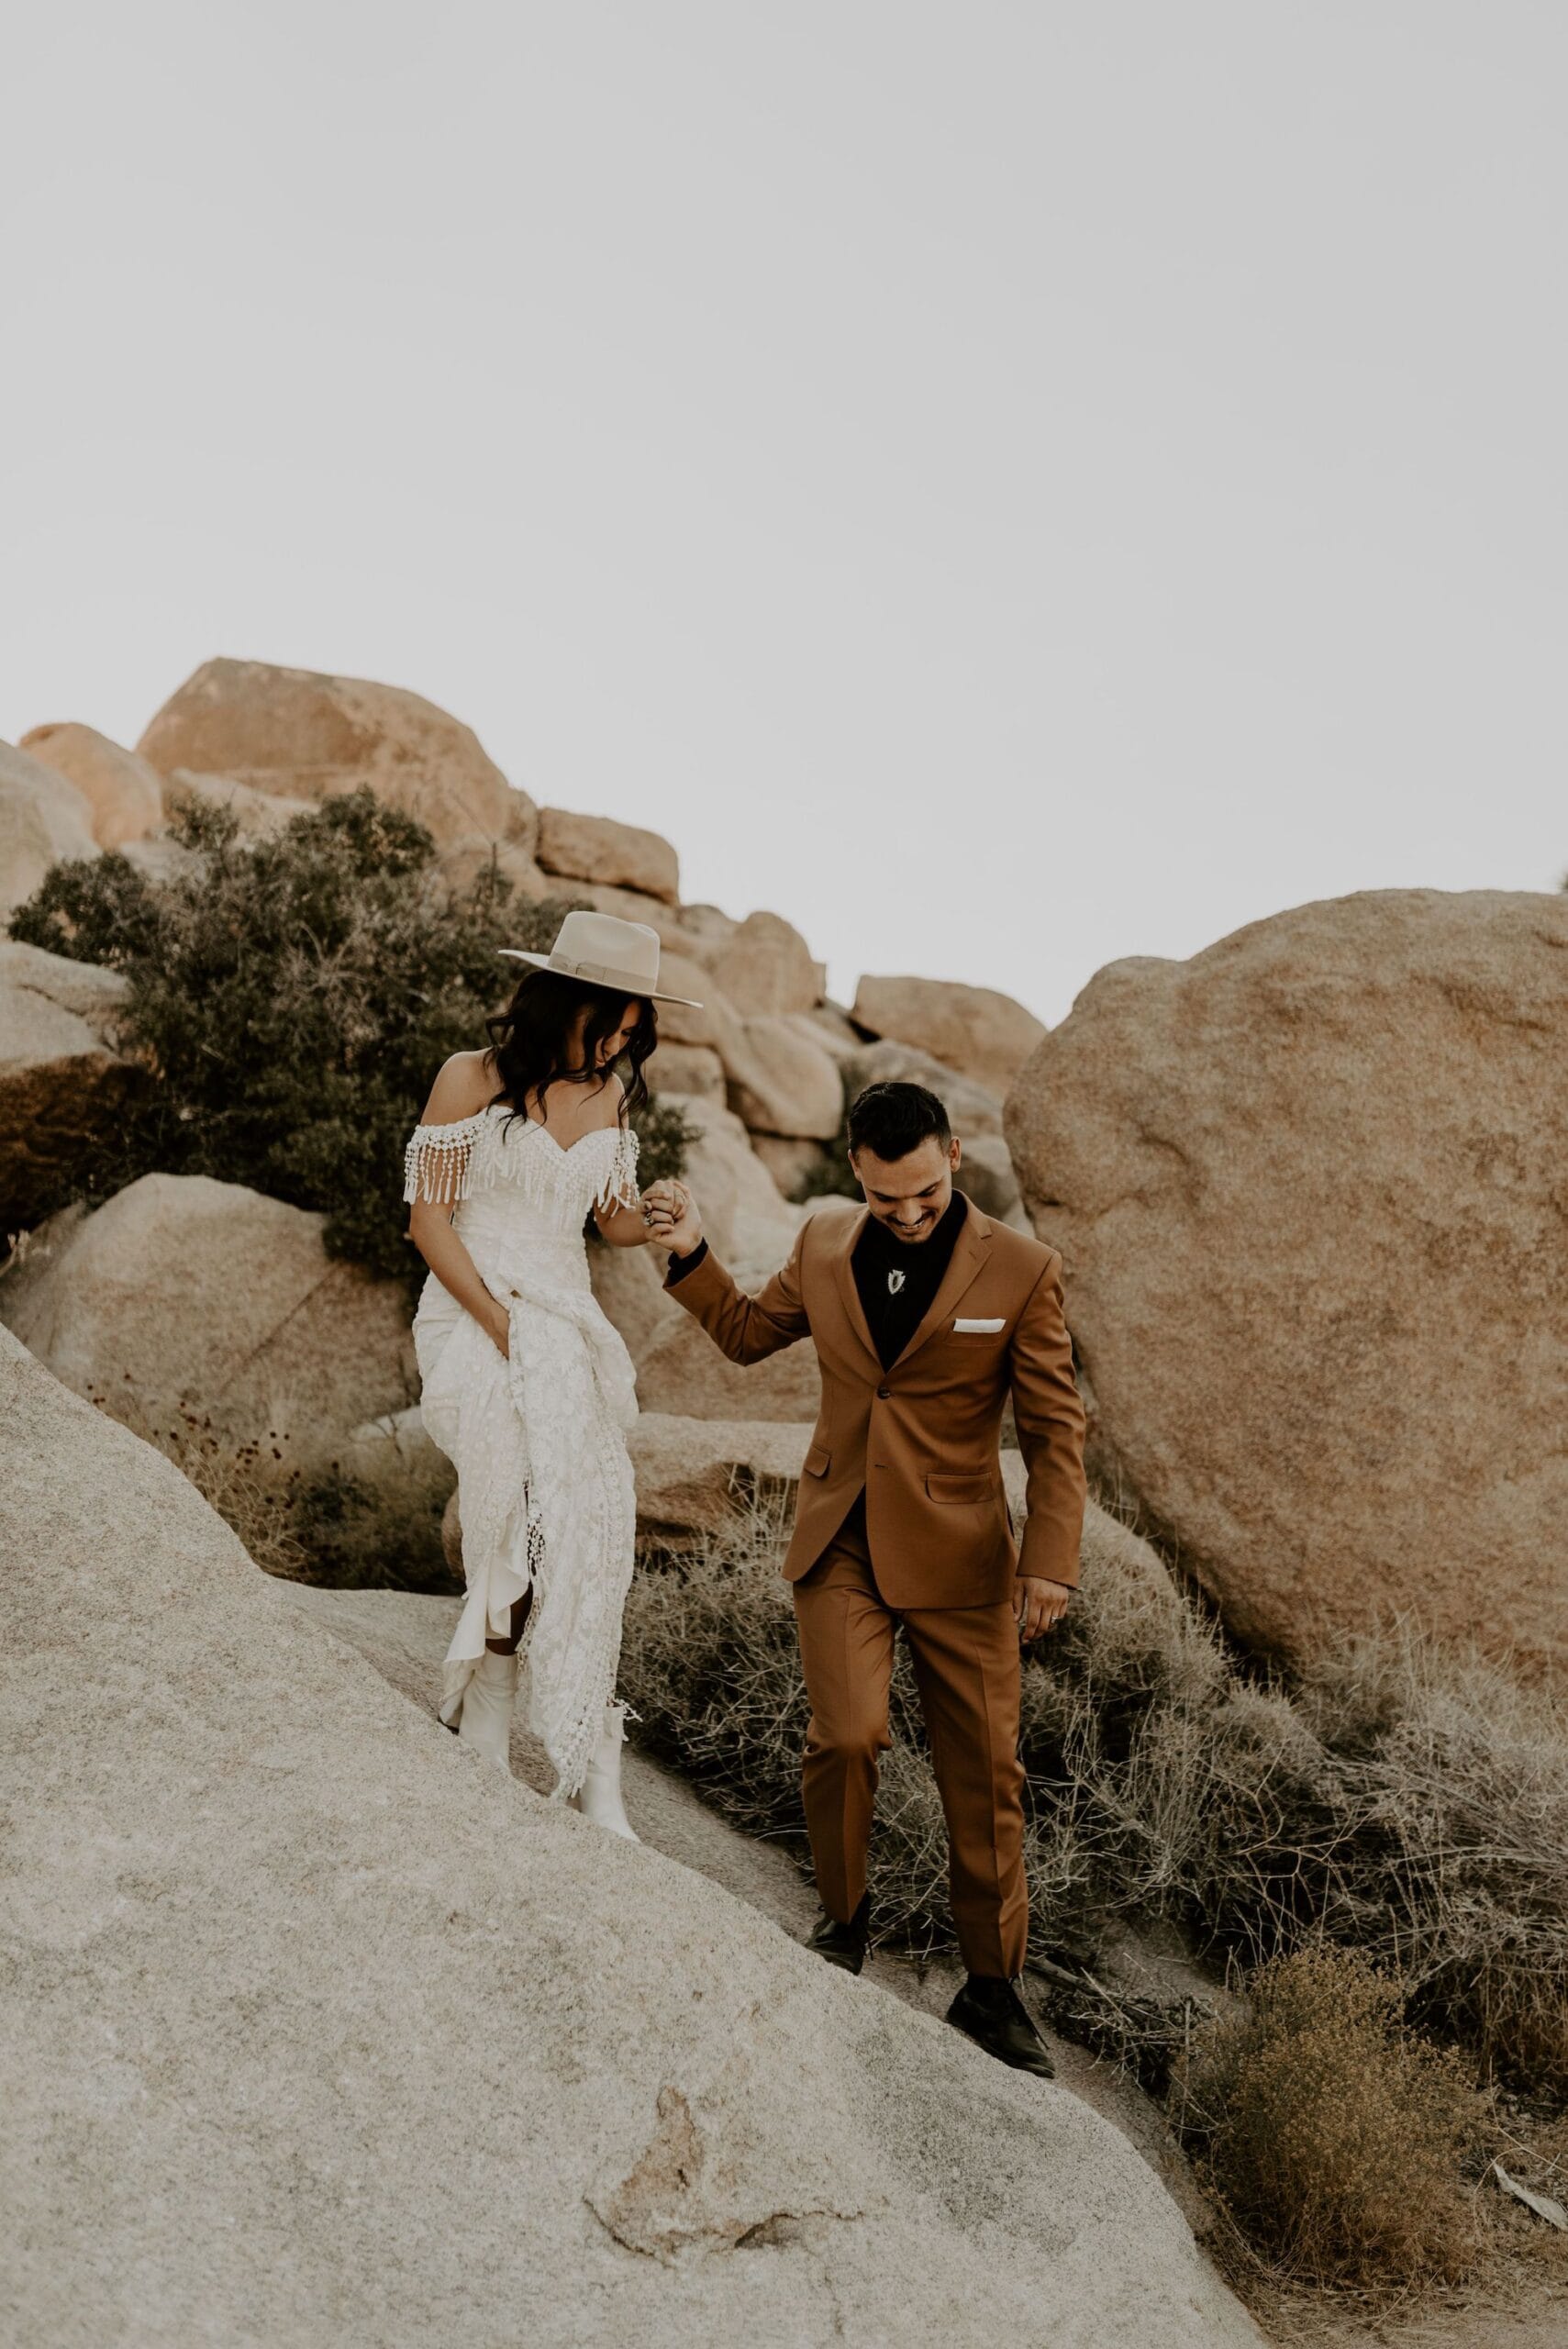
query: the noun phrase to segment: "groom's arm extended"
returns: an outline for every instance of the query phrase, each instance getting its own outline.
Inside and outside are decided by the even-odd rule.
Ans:
[[[1072,1587],[1079,1583],[1078,1553],[1086,1494],[1083,1463],[1084,1416],[1073,1376],[1070,1340],[1064,1320],[1061,1255],[1053,1252],[1016,1324],[1011,1352],[1011,1380],[1015,1419],[1027,1473],[1027,1513],[1018,1569],[1018,1578],[1039,1578]]]
[[[804,1224],[786,1265],[771,1276],[757,1297],[747,1296],[703,1241],[687,1256],[673,1256],[667,1277],[668,1292],[690,1311],[727,1356],[741,1365],[756,1363],[809,1334],[809,1322],[800,1298],[800,1264],[805,1228]]]

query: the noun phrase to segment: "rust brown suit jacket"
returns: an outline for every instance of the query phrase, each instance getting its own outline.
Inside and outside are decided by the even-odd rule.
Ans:
[[[983,1216],[972,1203],[938,1294],[903,1353],[884,1371],[873,1343],[850,1261],[868,1212],[847,1205],[821,1208],[805,1222],[788,1263],[755,1297],[745,1295],[712,1252],[670,1288],[731,1360],[749,1364],[809,1335],[821,1364],[822,1400],[783,1572],[795,1581],[821,1557],[863,1486],[876,1582],[889,1606],[910,1609],[973,1607],[1010,1597],[1016,1574],[1075,1585],[1086,1486],[1082,1463],[1084,1419],[1073,1373],[1058,1252]],[[1029,1481],[1021,1554],[1015,1552],[999,1461],[999,1425],[1009,1392]],[[994,1331],[958,1331],[957,1319],[999,1322]]]

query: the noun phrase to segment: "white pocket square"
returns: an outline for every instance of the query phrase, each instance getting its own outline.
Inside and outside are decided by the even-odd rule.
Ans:
[[[994,1334],[1002,1331],[1006,1325],[1005,1316],[993,1319],[988,1318],[973,1319],[956,1319],[952,1326],[956,1333]]]

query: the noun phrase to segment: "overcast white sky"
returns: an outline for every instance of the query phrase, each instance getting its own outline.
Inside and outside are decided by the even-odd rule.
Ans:
[[[651,0],[621,6],[60,1],[6,20],[0,171],[0,737],[76,718],[127,741],[200,661],[218,652],[362,674],[417,688],[469,721],[506,772],[540,799],[651,824],[678,844],[687,896],[795,918],[847,996],[861,971],[910,970],[1002,985],[1055,1020],[1096,966],[1125,953],[1188,954],[1243,922],[1310,897],[1392,884],[1553,887],[1568,860],[1564,669],[1568,10],[1560,0]]]

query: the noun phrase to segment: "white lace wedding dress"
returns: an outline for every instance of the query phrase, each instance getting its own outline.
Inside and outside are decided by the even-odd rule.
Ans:
[[[579,1791],[615,1690],[624,1603],[633,1567],[636,1504],[625,1434],[637,1417],[634,1373],[625,1344],[593,1297],[583,1228],[592,1206],[636,1205],[637,1136],[616,1128],[588,1134],[565,1149],[540,1125],[498,1102],[459,1124],[418,1127],[406,1146],[405,1196],[454,1206],[453,1224],[491,1293],[510,1314],[509,1358],[432,1274],[425,1283],[413,1325],[426,1430],[456,1466],[467,1599],[446,1661],[440,1718],[454,1726],[487,1636],[509,1634],[512,1605],[531,1588],[534,1594],[521,1648],[528,1669],[528,1720],[557,1770],[556,1799]]]

